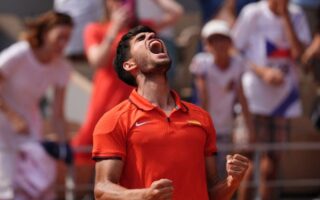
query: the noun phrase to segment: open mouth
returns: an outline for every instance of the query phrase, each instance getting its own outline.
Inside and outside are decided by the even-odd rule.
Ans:
[[[151,52],[151,53],[156,54],[164,53],[164,50],[162,42],[161,42],[158,40],[152,40],[149,44],[149,48]]]

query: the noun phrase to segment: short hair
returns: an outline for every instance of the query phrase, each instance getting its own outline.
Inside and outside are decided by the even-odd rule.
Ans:
[[[135,78],[130,72],[126,71],[123,67],[123,63],[130,59],[131,56],[130,51],[130,42],[133,37],[140,33],[145,32],[156,32],[147,26],[140,25],[133,28],[127,33],[123,35],[117,47],[116,56],[114,60],[114,64],[115,70],[119,78],[127,84],[136,87],[137,85]]]
[[[22,39],[24,39],[29,42],[30,46],[33,48],[37,48],[42,47],[44,41],[43,41],[45,33],[46,33],[53,28],[59,25],[64,25],[72,27],[74,26],[72,18],[68,15],[63,13],[61,13],[54,11],[49,11],[45,13],[34,19],[32,19],[26,22],[26,30],[22,35]]]

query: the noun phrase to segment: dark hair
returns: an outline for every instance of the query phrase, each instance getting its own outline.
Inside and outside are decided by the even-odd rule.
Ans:
[[[140,33],[145,32],[156,32],[147,26],[140,25],[133,28],[127,33],[123,36],[122,37],[118,45],[116,53],[116,56],[114,60],[114,66],[119,78],[123,81],[129,85],[133,86],[137,86],[137,84],[134,76],[123,68],[123,63],[128,60],[131,56],[130,51],[130,40],[135,36]]]
[[[53,11],[49,11],[34,19],[26,21],[26,30],[22,35],[22,39],[23,39],[27,40],[30,44],[32,48],[37,48],[42,46],[44,42],[43,40],[44,36],[48,31],[56,26],[61,25],[66,25],[72,27],[73,27],[73,23],[72,18],[68,15],[66,14]]]

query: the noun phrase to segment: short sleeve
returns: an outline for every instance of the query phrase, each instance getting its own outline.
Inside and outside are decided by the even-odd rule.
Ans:
[[[211,59],[209,54],[205,53],[197,53],[193,58],[189,67],[190,72],[194,75],[205,75],[207,72],[208,66],[210,63],[210,59],[212,65],[212,59]]]
[[[207,123],[206,132],[207,133],[205,149],[205,156],[212,156],[212,155],[217,153],[216,138],[216,131],[214,127],[213,122],[209,114],[208,113],[204,116],[208,119],[206,119]]]
[[[120,123],[119,117],[114,116],[113,113],[107,112],[98,122],[94,130],[93,137],[93,142],[92,159],[102,159],[112,157],[119,157],[123,160],[125,160],[126,154],[126,134],[123,128]]]
[[[56,76],[55,85],[59,87],[64,87],[68,84],[71,74],[72,68],[70,63],[65,60],[63,60],[60,65],[59,68],[56,72]]]

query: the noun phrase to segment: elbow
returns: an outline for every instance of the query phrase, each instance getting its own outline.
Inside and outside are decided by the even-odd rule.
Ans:
[[[104,194],[103,190],[96,184],[94,188],[94,196],[96,200],[107,200],[103,198]]]

